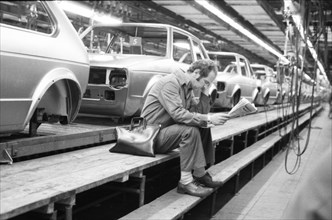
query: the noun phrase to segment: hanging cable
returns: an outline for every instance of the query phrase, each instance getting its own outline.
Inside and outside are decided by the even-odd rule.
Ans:
[[[292,68],[291,94],[292,123],[292,129],[290,135],[285,157],[285,168],[288,174],[293,174],[299,169],[301,161],[301,156],[306,152],[310,138],[311,130],[312,113],[314,105],[314,99],[315,83],[313,83],[311,89],[310,112],[308,130],[306,141],[304,145],[303,149],[301,149],[299,133],[299,110],[300,104],[305,100],[302,96],[302,84],[304,80],[304,60],[306,52],[306,46],[300,51],[299,42],[303,41],[305,46],[310,31],[309,28],[309,21],[305,19],[304,24],[304,38],[300,35],[298,30],[295,36],[295,64]],[[310,37],[314,40],[315,50],[318,55],[318,42],[321,34],[324,33],[325,24],[324,23],[324,16],[322,16],[322,10],[320,2],[317,2],[319,10],[318,15],[319,16],[318,23],[316,27],[316,32]],[[288,163],[289,153],[291,150],[294,151],[296,158],[295,164],[291,170],[288,169]],[[305,1],[306,6],[305,9],[304,18],[307,18],[311,8],[310,1]],[[315,59],[313,77],[313,81],[316,82],[317,78],[317,59]],[[301,68],[298,69],[299,60],[300,56],[301,51]],[[287,20],[288,20],[287,25],[290,25],[290,15]],[[296,94],[292,95],[295,90]]]

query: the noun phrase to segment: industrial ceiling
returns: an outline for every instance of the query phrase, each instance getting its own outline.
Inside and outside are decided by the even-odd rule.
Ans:
[[[292,0],[209,0],[208,2],[252,34],[257,40],[239,29],[228,23],[210,10],[202,6],[203,0],[146,0],[142,1],[83,1],[98,10],[104,10],[113,16],[122,17],[124,21],[145,22],[154,22],[171,24],[182,28],[194,34],[204,41],[204,44],[208,50],[230,51],[240,53],[244,55],[253,63],[262,63],[274,67],[280,58],[275,53],[286,54],[290,51],[294,51],[296,47],[285,37],[288,32],[284,6],[287,1],[297,4],[305,4],[307,14],[304,19],[308,26],[308,31],[307,35],[310,35],[313,45],[318,53],[318,59],[321,61],[326,72],[326,76],[332,85],[332,17],[331,13],[332,7],[332,1],[328,0],[313,0],[309,1],[301,0],[296,1]],[[306,49],[305,56],[305,68],[308,75],[312,76],[315,63],[310,51]],[[271,50],[266,49],[258,40],[272,48]]]

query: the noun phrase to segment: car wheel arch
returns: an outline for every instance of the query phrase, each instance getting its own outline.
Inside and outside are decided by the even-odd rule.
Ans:
[[[233,96],[238,92],[239,92],[241,96],[241,87],[239,85],[235,85],[232,91],[231,96],[231,97],[235,97]]]
[[[264,105],[268,103],[270,96],[270,92],[268,91],[264,97]]]
[[[216,84],[212,84],[209,89],[209,93],[210,103],[211,106],[214,105],[214,104],[216,100],[218,95],[217,88],[215,85]]]
[[[240,101],[241,97],[241,90],[240,86],[235,86],[235,88],[234,88],[231,96],[231,100],[232,106],[234,106]]]
[[[256,102],[255,101],[257,98],[261,88],[260,87],[256,87],[253,92],[252,95],[252,102]]]
[[[65,88],[65,91],[61,91],[70,98],[70,102],[71,108],[70,110],[69,121],[71,121],[77,116],[82,99],[82,89],[80,84],[73,72],[66,68],[58,68],[50,71],[41,79],[39,83],[32,96],[32,102],[24,123],[26,126],[34,113],[34,112],[42,101],[45,96],[50,95],[48,94],[55,86],[60,92],[60,88]],[[62,97],[55,97],[59,99]]]
[[[264,92],[263,98],[264,97],[265,97],[270,94],[270,90],[271,89],[267,88],[266,89]]]

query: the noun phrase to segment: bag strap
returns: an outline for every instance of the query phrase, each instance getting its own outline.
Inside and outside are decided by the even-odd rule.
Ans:
[[[134,117],[131,119],[131,123],[130,130],[133,130],[135,122],[136,121],[140,122],[139,123],[139,126],[143,126],[143,129],[146,129],[147,123],[146,119],[143,117]]]

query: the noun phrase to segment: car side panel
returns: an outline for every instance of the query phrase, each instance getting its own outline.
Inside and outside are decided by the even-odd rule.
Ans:
[[[71,73],[75,72],[74,80],[81,91],[79,95],[85,90],[87,84],[89,63],[87,54],[74,29],[65,15],[60,9],[56,7],[55,2],[42,2],[47,6],[57,28],[52,34],[48,34],[4,24],[0,24],[1,31],[0,44],[0,56],[1,60],[0,71],[0,103],[1,109],[0,126],[0,133],[23,130],[32,115],[30,110],[36,108],[33,103],[38,104],[39,100],[32,100],[36,97],[40,98],[41,93],[37,94],[36,88],[41,88],[40,84],[41,82],[45,83],[45,75],[59,68],[67,69]],[[46,83],[50,85],[55,81],[51,81]],[[71,79],[66,75],[64,79]],[[82,97],[75,97],[76,101]],[[14,117],[11,115],[19,115],[19,117]],[[50,77],[54,80],[56,77]],[[39,90],[44,92],[43,88]]]

